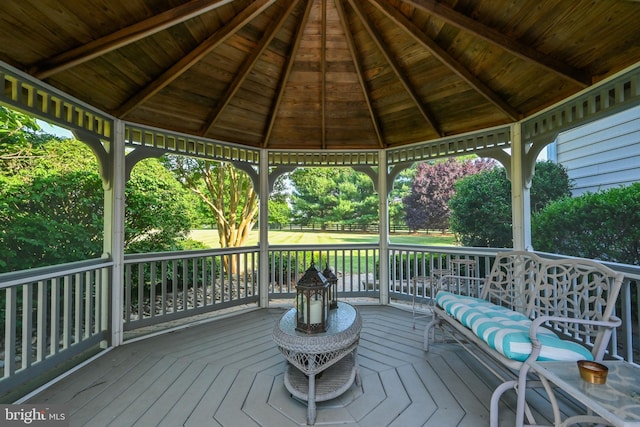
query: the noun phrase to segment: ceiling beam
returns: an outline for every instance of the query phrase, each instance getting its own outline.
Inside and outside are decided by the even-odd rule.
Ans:
[[[326,5],[326,1],[322,1],[321,6],[321,47],[321,148],[326,150],[326,38],[327,26]]]
[[[391,69],[399,80],[425,120],[436,132],[440,136],[444,136],[435,119],[427,107],[418,97],[411,83],[401,70],[399,65],[387,48],[378,31],[372,24],[368,15],[362,11],[361,6],[353,0],[349,0],[350,5],[359,17],[368,33],[375,43],[385,58]]]
[[[337,1],[335,3],[345,34],[347,42],[356,71],[357,77],[365,99],[374,130],[376,134],[379,148],[384,148],[385,145],[382,136],[380,124],[374,111],[373,104],[370,98],[363,72],[363,67],[357,52],[354,39],[347,21],[348,17],[346,16],[342,1]]]
[[[562,62],[540,52],[514,39],[503,34],[498,31],[454,10],[449,6],[434,0],[402,0],[422,10],[434,15],[448,23],[464,31],[479,37],[503,49],[524,60],[535,63],[549,71],[554,73],[565,79],[569,80],[583,88],[592,84],[592,78],[586,72],[572,67]]]
[[[231,0],[193,0],[134,24],[48,59],[32,68],[30,73],[41,80],[57,73],[93,59],[107,53],[157,33],[165,29],[215,9],[233,1]]]
[[[284,66],[284,72],[280,73],[281,74],[272,106],[269,112],[262,148],[267,148],[275,123],[275,119],[284,95],[285,88],[293,67],[295,56],[298,50],[303,36],[303,32],[309,17],[312,5],[312,2],[308,0],[302,0],[305,5],[305,10],[302,19],[300,19],[294,35],[290,50]]]
[[[512,120],[516,121],[521,118],[521,114],[497,94],[489,88],[477,77],[442,48],[434,41],[422,32],[415,24],[399,11],[385,2],[378,0],[373,0],[372,3],[380,9],[386,16],[397,24],[402,28],[419,43],[431,52],[433,56],[462,79],[476,91],[500,110],[508,117]]]
[[[244,82],[260,57],[271,42],[288,17],[296,2],[293,0],[289,0],[288,8],[282,7],[279,15],[273,19],[260,39],[259,43],[235,74],[234,79],[228,87],[225,93],[218,101],[206,120],[204,125],[200,133],[203,137],[210,131],[217,121],[223,111],[232,99]]]
[[[139,105],[143,103],[179,77],[191,67],[234,34],[240,30],[244,25],[271,5],[276,0],[260,0],[253,3],[242,11],[188,54],[182,58],[153,81],[146,86],[113,112],[116,117],[123,118]]]

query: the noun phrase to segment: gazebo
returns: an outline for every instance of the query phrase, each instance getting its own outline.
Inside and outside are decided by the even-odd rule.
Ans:
[[[248,173],[260,195],[260,224],[267,224],[268,196],[277,177],[298,167],[352,167],[369,175],[380,198],[379,272],[390,271],[387,196],[398,173],[415,162],[468,154],[497,159],[506,169],[512,184],[514,249],[531,249],[529,188],[537,156],[561,132],[640,104],[640,2],[631,0],[589,1],[421,0],[98,0],[92,1],[6,0],[0,6],[0,103],[68,129],[92,148],[100,162],[105,191],[104,258],[54,270],[21,272],[3,276],[0,285],[15,309],[17,286],[80,275],[93,276],[101,295],[98,327],[73,354],[80,354],[93,345],[118,346],[123,343],[127,316],[126,289],[121,280],[130,273],[123,248],[124,188],[128,175],[138,161],[168,153],[229,162]],[[53,360],[33,367],[30,359],[17,369],[8,345],[3,376],[17,382],[40,374],[71,353],[39,351],[34,361]],[[260,245],[254,252],[258,271],[269,271],[269,239],[267,227],[261,227]],[[261,308],[269,305],[271,286],[266,275],[261,275],[251,296]],[[385,305],[396,290],[394,279],[380,273],[375,295]]]

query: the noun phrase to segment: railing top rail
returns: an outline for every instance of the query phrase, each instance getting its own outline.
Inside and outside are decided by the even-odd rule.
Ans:
[[[358,243],[354,244],[316,244],[294,245],[269,245],[269,251],[286,250],[298,250],[319,251],[324,250],[357,249],[379,249],[380,245],[377,243]]]
[[[594,259],[596,261],[616,271],[624,274],[626,278],[636,280],[640,280],[640,266],[625,264]],[[577,258],[569,256],[536,251],[536,254],[545,258],[549,258],[553,259],[560,258]]]
[[[63,264],[5,273],[0,273],[0,289],[10,287],[27,283],[31,283],[42,280],[46,280],[57,277],[98,269],[111,267],[114,262],[107,258],[99,258],[97,259],[86,260]]]
[[[247,247],[239,247],[211,249],[204,249],[184,251],[162,252],[135,254],[128,254],[124,256],[124,264],[130,264],[143,262],[163,260],[164,261],[182,259],[200,258],[204,256],[221,255],[227,255],[256,252],[259,248],[258,246],[251,246]]]
[[[477,248],[453,246],[432,246],[422,245],[400,244],[389,244],[390,249],[423,252],[440,252],[453,254],[466,255],[492,256],[499,252],[509,251],[513,249],[497,248]]]
[[[409,245],[411,244],[390,244],[389,248],[395,250],[400,250],[422,252],[434,252],[470,256],[492,256],[499,252],[503,252],[513,250],[508,248],[479,248],[463,247],[441,246]],[[640,266],[639,266],[596,260],[600,263],[616,271],[624,274],[626,279],[635,280],[640,280]],[[544,258],[552,259],[567,258],[578,258],[565,255],[544,252],[538,251],[534,251],[534,253]]]

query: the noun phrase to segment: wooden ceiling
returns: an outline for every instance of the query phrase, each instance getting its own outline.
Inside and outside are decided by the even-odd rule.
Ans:
[[[252,147],[282,149],[345,150],[391,148],[517,121],[567,97],[612,74],[640,61],[640,2],[627,0],[240,0],[3,0],[0,5],[0,59],[91,105],[124,120]]]

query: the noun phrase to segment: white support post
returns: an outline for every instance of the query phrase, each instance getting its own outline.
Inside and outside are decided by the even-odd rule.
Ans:
[[[378,181],[379,207],[379,268],[380,304],[389,304],[389,236],[388,197],[388,174],[386,150],[379,150]]]
[[[513,250],[526,250],[531,249],[531,222],[530,199],[531,171],[525,145],[522,140],[521,129],[521,123],[516,123],[512,125],[511,173],[511,184],[512,202]]]
[[[268,150],[261,150],[260,158],[259,173],[259,249],[260,253],[259,260],[259,305],[262,307],[268,307],[269,303],[269,243],[268,239],[269,233],[268,212],[269,186]]]
[[[110,162],[110,170],[111,186],[105,190],[104,229],[104,255],[112,257],[113,265],[110,280],[105,281],[105,285],[110,287],[111,293],[111,298],[104,298],[105,305],[110,302],[110,307],[103,307],[103,313],[110,313],[111,346],[120,346],[123,342],[123,288],[124,266],[124,224],[125,188],[126,183],[125,170],[125,164],[124,121],[116,120],[114,124],[114,135],[113,142],[109,148],[108,155]]]

